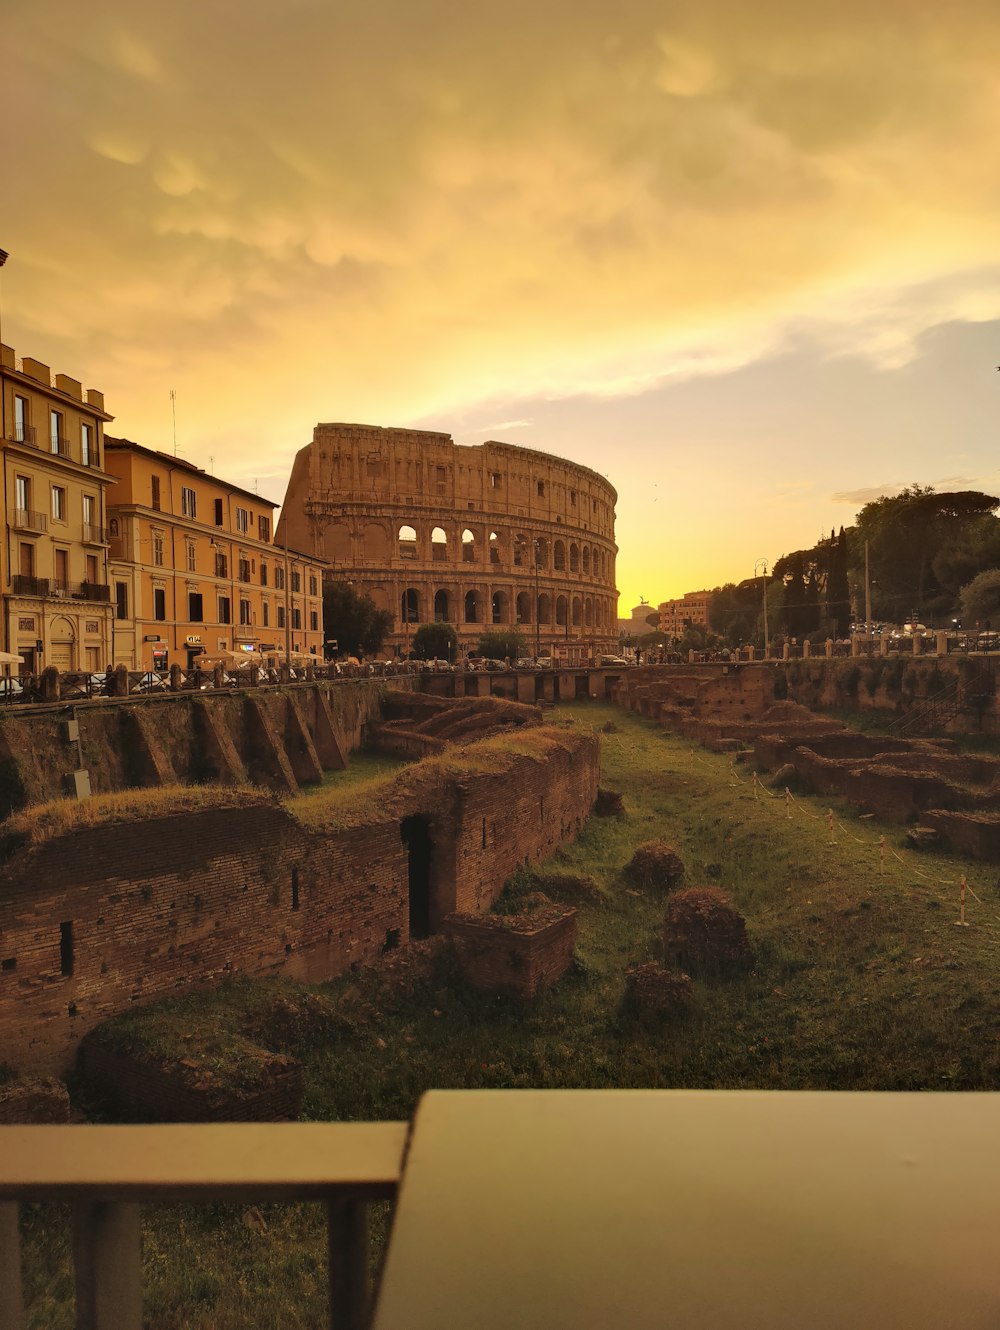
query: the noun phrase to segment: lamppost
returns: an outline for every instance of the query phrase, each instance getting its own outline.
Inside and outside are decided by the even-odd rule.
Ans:
[[[769,635],[767,609],[766,587],[767,569],[767,562],[765,558],[760,558],[755,563],[755,577],[757,574],[758,567],[762,567],[763,609],[764,645],[765,657],[766,661],[769,657]]]

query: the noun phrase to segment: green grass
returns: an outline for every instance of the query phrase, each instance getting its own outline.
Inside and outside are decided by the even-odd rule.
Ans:
[[[825,802],[797,795],[788,819],[783,798],[753,792],[749,768],[700,749],[610,705],[582,703],[557,708],[555,720],[598,732],[602,748],[602,784],[624,792],[626,817],[590,820],[579,838],[542,867],[550,894],[559,896],[558,874],[593,878],[597,898],[579,900],[577,962],[569,975],[529,1006],[467,990],[443,956],[402,965],[395,980],[376,967],[313,989],[326,1015],[290,1051],[303,1060],[307,1072],[306,1116],[313,1119],[401,1119],[409,1116],[423,1090],[433,1087],[672,1087],[887,1090],[994,1089],[1000,1084],[1000,915],[994,870],[941,854],[921,855],[904,849],[902,833],[835,805],[837,844],[830,845]],[[321,1326],[324,1314],[322,1235],[315,1207],[262,1208],[266,1231],[244,1224],[242,1209],[174,1207],[146,1219],[147,1324],[151,1327]],[[659,955],[664,898],[626,884],[620,872],[639,842],[661,837],[675,843],[687,867],[687,886],[710,883],[728,891],[745,916],[757,959],[750,974],[723,984],[696,983],[693,1008],[684,1019],[654,1029],[622,1013],[625,969]],[[242,1026],[283,992],[302,993],[305,987],[268,979],[130,1012],[121,1029],[164,1052],[173,1051],[183,1034],[199,1027],[216,1057],[242,1036]],[[34,1213],[28,1219],[33,1328],[69,1326],[63,1230]],[[964,872],[983,904],[969,898],[969,928],[957,928],[957,881]],[[879,835],[884,833],[890,850],[886,873],[879,874]],[[516,890],[530,890],[535,877],[519,872]],[[599,732],[612,719],[618,732]]]

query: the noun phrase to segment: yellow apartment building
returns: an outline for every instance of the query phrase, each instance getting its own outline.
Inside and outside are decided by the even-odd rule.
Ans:
[[[286,656],[323,658],[322,560],[273,545],[273,512],[277,504],[209,474],[189,462],[122,438],[105,440],[105,466],[114,480],[108,512],[114,662],[135,670],[164,669],[175,663],[192,669],[199,659],[282,661]]]
[[[62,671],[104,669],[112,658],[112,610],[109,590],[106,492],[112,478],[104,471],[104,424],[114,418],[105,412],[103,394],[64,374],[52,374],[48,365],[27,356],[20,360],[10,346],[0,345],[4,506],[4,533],[0,548],[0,582],[3,598],[2,649],[20,656],[28,673],[53,665]]]
[[[707,627],[709,610],[712,602],[712,594],[708,589],[686,593],[683,597],[658,604],[659,631],[671,637],[682,637],[687,626]]]

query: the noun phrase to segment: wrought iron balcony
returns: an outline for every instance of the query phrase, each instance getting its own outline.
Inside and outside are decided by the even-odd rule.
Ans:
[[[49,595],[49,580],[30,575],[16,574],[12,576],[12,590],[14,595],[45,596]]]
[[[37,533],[43,533],[47,531],[47,514],[27,509],[18,508],[11,511],[9,518],[9,522],[12,527],[19,530],[30,531]]]
[[[73,592],[73,598],[101,602],[110,603],[110,585],[84,581],[78,585],[78,589]]]
[[[56,437],[50,437],[50,453],[68,458],[70,455],[70,441],[61,435]]]
[[[29,424],[16,422],[9,427],[8,441],[33,446],[37,446],[35,426]]]
[[[107,543],[107,532],[104,527],[84,522],[82,525],[82,542],[89,544],[103,544]]]

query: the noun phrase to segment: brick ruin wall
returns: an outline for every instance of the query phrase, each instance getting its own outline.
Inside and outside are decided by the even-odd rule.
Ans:
[[[206,986],[238,973],[325,981],[409,938],[410,866],[400,824],[409,815],[425,818],[431,844],[430,921],[432,932],[450,911],[485,911],[517,865],[544,858],[580,829],[597,796],[598,746],[593,736],[536,728],[517,751],[499,747],[485,771],[481,761],[462,762],[462,749],[449,753],[446,767],[434,761],[403,771],[388,796],[353,825],[306,826],[280,803],[234,807],[80,829],[18,852],[0,871],[0,1061],[25,1072],[62,1073],[87,1030],[138,1001]]]

